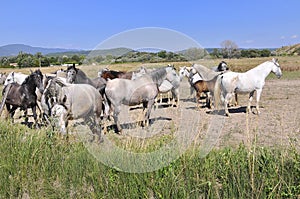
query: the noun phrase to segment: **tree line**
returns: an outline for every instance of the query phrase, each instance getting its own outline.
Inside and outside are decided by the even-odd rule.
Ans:
[[[80,65],[84,63],[85,64],[90,64],[97,63],[97,64],[139,62],[145,62],[149,63],[160,62],[172,62],[189,61],[193,61],[209,57],[216,58],[244,58],[267,57],[271,56],[272,52],[268,49],[239,49],[237,45],[233,41],[227,40],[221,43],[221,48],[215,48],[209,53],[204,49],[196,48],[192,48],[179,52],[169,52],[164,50],[157,52],[147,52],[131,51],[121,56],[105,55],[98,55],[91,57],[84,55],[77,54],[71,55],[65,56],[67,55],[47,56],[40,54],[42,53],[37,53],[33,55],[28,53],[20,52],[17,56],[5,57],[0,58],[0,67],[17,67],[21,68],[30,67],[45,67],[53,65],[59,65],[75,63]]]
[[[47,67],[53,65],[61,65],[71,63],[82,64],[82,63],[85,58],[85,56],[78,55],[66,56],[51,56],[51,57],[43,55],[39,52],[33,55],[29,53],[25,53],[21,51],[17,56],[3,57],[0,60],[0,67],[17,67],[21,68],[32,67]]]

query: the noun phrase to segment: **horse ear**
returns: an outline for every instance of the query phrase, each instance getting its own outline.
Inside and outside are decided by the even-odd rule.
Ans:
[[[278,59],[276,58],[272,58],[272,62],[277,63],[278,61]]]

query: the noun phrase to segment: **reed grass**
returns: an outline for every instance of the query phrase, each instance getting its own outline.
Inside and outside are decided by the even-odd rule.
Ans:
[[[4,121],[0,121],[0,198],[20,198],[24,197],[35,198],[287,198],[300,197],[300,154],[292,145],[284,150],[259,147],[255,146],[255,151],[252,142],[251,146],[241,145],[235,149],[231,148],[225,148],[211,151],[205,158],[201,158],[198,148],[194,146],[181,157],[166,167],[153,172],[136,174],[132,173],[125,173],[106,166],[94,159],[81,142],[71,138],[67,140],[49,129],[33,130],[18,124],[14,124]]]

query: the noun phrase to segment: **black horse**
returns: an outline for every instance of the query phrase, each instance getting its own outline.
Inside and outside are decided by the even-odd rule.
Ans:
[[[36,89],[37,87],[42,94],[44,89],[43,84],[43,76],[40,70],[36,70],[36,71],[31,73],[25,80],[21,85],[20,85],[16,83],[12,83],[6,86],[3,90],[2,94],[4,97],[6,107],[9,113],[11,118],[13,118],[16,109],[19,108],[25,112],[25,120],[26,124],[28,122],[27,111],[28,108],[32,108],[33,116],[35,120],[35,124],[37,127],[37,116],[36,112],[37,100]]]
[[[78,84],[88,84],[93,86],[94,87],[102,94],[104,93],[104,89],[106,85],[106,81],[105,79],[101,77],[96,77],[98,78],[91,79],[81,70],[75,67],[74,63],[73,65],[68,67],[66,71],[67,75],[67,82],[73,84],[71,83]]]

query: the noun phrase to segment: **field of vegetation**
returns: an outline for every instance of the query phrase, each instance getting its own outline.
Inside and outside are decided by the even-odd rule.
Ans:
[[[0,198],[300,198],[300,164],[299,141],[295,138],[285,147],[276,146],[270,147],[256,144],[256,137],[254,136],[246,143],[239,143],[236,147],[224,146],[212,150],[207,156],[203,157],[199,149],[199,143],[195,143],[178,159],[167,166],[156,171],[144,173],[126,173],[104,165],[93,157],[76,135],[71,135],[67,139],[49,127],[43,127],[39,129],[30,129],[23,125],[0,119]],[[278,57],[282,68],[284,80],[300,80],[300,63],[299,57]],[[245,71],[271,58],[251,58],[247,59],[231,59],[225,60],[232,71]],[[114,64],[107,66],[112,69],[123,70],[133,70],[142,65],[149,67],[161,66],[168,63],[128,63],[124,64]],[[83,65],[79,67],[91,77],[95,77],[99,69],[108,65]],[[197,62],[209,67],[217,65],[222,59],[197,60]],[[167,138],[152,141],[153,148],[159,148]],[[42,73],[52,72],[62,67],[41,67]],[[176,67],[192,64],[187,62],[174,62]],[[29,73],[29,68],[14,70]],[[11,68],[1,69],[1,72],[10,72]],[[269,79],[276,78],[269,75]],[[127,147],[133,148],[131,144]]]

